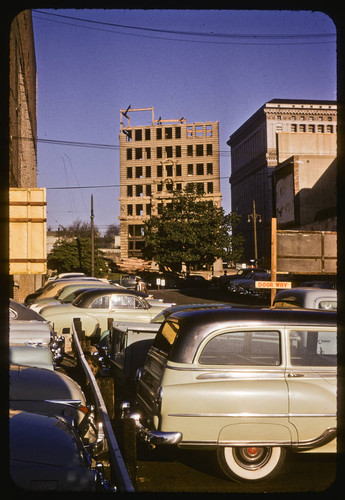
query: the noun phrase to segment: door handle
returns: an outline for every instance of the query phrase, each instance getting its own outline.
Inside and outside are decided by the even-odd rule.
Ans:
[[[304,374],[300,373],[288,373],[288,377],[291,378],[297,378],[304,377]]]

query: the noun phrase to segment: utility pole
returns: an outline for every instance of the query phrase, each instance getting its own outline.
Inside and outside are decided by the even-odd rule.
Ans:
[[[260,220],[257,222],[261,222],[261,215],[257,214],[256,211],[255,200],[253,200],[253,213],[248,215],[248,221],[249,223],[251,218],[253,219],[254,229],[254,240],[255,260],[255,267],[257,267],[258,260],[257,247],[257,233],[256,222],[258,218]]]
[[[91,276],[94,276],[94,220],[93,201],[93,195],[91,195],[91,239]]]

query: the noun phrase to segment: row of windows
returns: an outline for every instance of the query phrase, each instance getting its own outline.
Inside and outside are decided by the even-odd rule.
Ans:
[[[143,204],[145,203],[137,203],[135,204],[127,204],[127,216],[151,216],[152,212],[152,207],[151,203]],[[197,193],[202,194],[213,194],[214,190],[213,182],[209,182],[205,183],[199,182],[201,183],[191,183],[196,186]],[[138,196],[144,196],[143,186],[136,186],[136,188],[140,188],[135,192],[141,194],[135,194]],[[151,196],[151,190],[149,185],[146,185],[146,196]],[[176,190],[182,190],[182,183],[176,183],[174,186]],[[162,203],[158,203],[157,206],[158,213],[162,213],[161,212]],[[167,191],[172,191],[172,184],[168,184],[166,187]],[[162,188],[157,190],[158,192],[163,190],[163,185],[156,186]],[[188,190],[188,183],[187,188]]]
[[[124,129],[123,132],[127,137],[127,142],[131,142],[134,138],[135,141],[147,141],[151,140],[151,135],[155,140],[170,139],[181,139],[181,127],[177,126],[172,127],[158,127],[152,130],[152,135],[150,128],[129,130]],[[208,125],[188,125],[186,128],[186,133],[187,137],[212,137],[212,124]]]
[[[151,159],[152,155],[152,149],[155,149],[149,147],[145,148],[139,147],[141,148],[126,148],[126,160],[136,160]],[[187,145],[186,156],[208,156],[213,155],[213,144],[197,144],[195,145]],[[175,146],[170,146],[160,147],[156,147],[156,158],[159,159],[163,158],[163,153],[165,158],[182,157],[182,149],[180,145]]]
[[[316,133],[314,132],[321,133],[333,133],[336,129],[336,127],[332,125],[326,125],[326,126],[321,124],[317,125],[311,124],[305,125],[307,124],[291,124],[291,132],[303,132]]]
[[[156,165],[156,173],[155,177],[178,177],[182,176],[183,169],[181,164],[169,164],[165,165]],[[213,175],[213,163],[199,163],[195,164],[187,164],[187,172],[184,172],[184,176],[187,173],[188,176],[197,175]],[[145,177],[150,179],[152,175],[152,166],[138,166],[136,167],[127,167],[127,179],[131,179],[133,178],[140,179]]]

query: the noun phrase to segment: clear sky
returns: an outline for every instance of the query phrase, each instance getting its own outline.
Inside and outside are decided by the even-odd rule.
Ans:
[[[220,121],[220,170],[223,207],[227,213],[231,210],[229,177],[231,173],[230,152],[226,143],[232,133],[266,102],[274,98],[324,100],[336,100],[336,26],[324,12],[276,10],[165,10],[41,9],[32,11],[37,68],[38,94],[38,186],[47,188],[47,226],[53,229],[71,224],[76,220],[90,222],[91,193],[94,199],[95,225],[104,232],[109,224],[119,224],[119,147],[120,109],[154,107],[156,116],[165,119],[187,118],[187,124],[196,121]],[[131,113],[131,125],[149,125],[151,113]]]

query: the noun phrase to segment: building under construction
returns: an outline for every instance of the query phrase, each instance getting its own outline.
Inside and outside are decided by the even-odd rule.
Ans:
[[[120,199],[121,259],[125,261],[134,258],[142,258],[142,250],[144,242],[144,222],[152,216],[158,214],[162,204],[171,198],[173,190],[182,190],[190,183],[196,184],[198,192],[205,193],[206,199],[211,201],[217,206],[221,205],[219,162],[219,122],[206,122],[188,123],[185,118],[165,120],[160,117],[156,120],[153,108],[132,109],[129,107],[120,111]],[[149,124],[131,126],[130,121],[149,114],[150,118]]]

